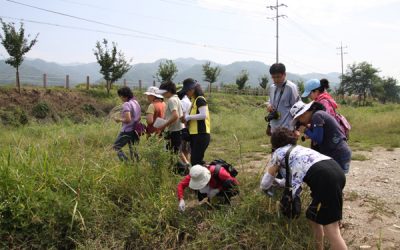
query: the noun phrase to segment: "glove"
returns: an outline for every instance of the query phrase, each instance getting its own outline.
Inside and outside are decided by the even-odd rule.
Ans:
[[[278,187],[285,187],[286,180],[285,179],[285,178],[280,179],[276,178],[275,179],[274,181]]]
[[[219,189],[211,189],[209,193],[209,198],[212,198],[216,196],[220,191]]]
[[[183,199],[182,198],[179,202],[179,204],[178,209],[182,212],[186,211],[185,210],[185,203]]]

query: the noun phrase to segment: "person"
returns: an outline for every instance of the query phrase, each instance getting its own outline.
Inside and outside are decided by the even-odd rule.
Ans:
[[[118,89],[117,93],[120,98],[123,102],[122,108],[121,117],[115,117],[114,120],[119,123],[122,123],[122,128],[115,142],[114,143],[113,148],[117,153],[118,156],[121,161],[126,161],[129,159],[121,149],[127,144],[129,144],[130,154],[132,160],[134,156],[138,161],[138,155],[133,148],[133,145],[139,142],[139,136],[135,130],[135,124],[139,122],[141,118],[141,108],[139,104],[135,99],[131,90],[129,87],[123,87]]]
[[[222,167],[214,165],[207,167],[200,165],[194,165],[190,170],[189,175],[185,176],[179,183],[177,187],[177,194],[179,202],[178,209],[183,212],[185,209],[184,192],[187,187],[191,188],[190,189],[198,191],[198,200],[200,201],[207,197],[209,200],[217,196],[222,198],[224,203],[230,204],[231,198],[239,193],[238,187],[239,183],[236,178],[232,177],[226,169]]]
[[[190,137],[191,157],[191,165],[193,166],[197,164],[204,165],[204,158],[205,152],[209,145],[210,141],[211,124],[210,120],[210,116],[206,99],[200,85],[193,78],[188,78],[183,81],[183,86],[182,93],[185,93],[192,101],[192,106],[190,110],[189,114],[185,115],[183,121],[187,122],[189,130]]]
[[[294,129],[292,122],[293,117],[291,116],[290,109],[299,99],[298,89],[296,84],[286,79],[286,68],[284,64],[280,63],[276,63],[271,66],[269,71],[273,80],[274,84],[269,88],[269,94],[270,98],[267,104],[267,108],[268,114],[266,117],[268,124],[267,134],[270,135],[273,131],[279,127],[285,127],[290,129]]]
[[[166,123],[159,128],[162,131],[167,130],[166,138],[168,141],[167,145],[167,149],[176,154],[179,154],[182,139],[181,136],[181,130],[184,128],[180,119],[183,117],[182,104],[176,93],[176,85],[171,81],[166,81],[160,85],[159,91],[157,93],[162,95],[167,100],[166,104],[165,117]]]
[[[190,137],[187,123],[183,123],[184,128],[182,130],[182,138],[181,149],[180,149],[184,163],[191,165],[190,164],[190,160],[189,162],[191,150],[190,147]],[[180,86],[180,90],[177,93],[180,100],[181,100],[183,113],[183,117],[184,117],[189,114],[192,104],[190,100],[186,94],[182,92],[182,87],[184,86]]]
[[[155,134],[159,135],[162,131],[158,128],[155,128],[153,125],[156,119],[159,118],[164,118],[165,112],[165,104],[163,101],[163,96],[156,93],[160,90],[156,87],[152,86],[151,87],[150,86],[144,94],[148,97],[147,98],[148,102],[150,103],[146,112],[146,117],[147,125],[146,132],[148,136]]]
[[[295,123],[299,123],[305,128],[304,133],[306,137],[311,139],[316,145],[319,152],[332,158],[338,163],[346,174],[348,173],[351,159],[351,151],[347,143],[347,139],[338,122],[330,115],[324,111],[324,106],[317,102],[313,102],[306,104],[301,101],[299,101],[292,107],[290,111],[293,117]]]
[[[266,172],[262,178],[260,187],[265,193],[274,185],[285,186],[285,179],[276,179],[277,172],[283,172],[282,175],[286,176],[285,156],[289,149],[292,149],[289,155],[289,159],[288,164],[291,170],[292,186],[292,196],[298,195],[301,191],[301,186],[304,181],[310,188],[312,200],[306,212],[306,216],[310,223],[314,235],[315,241],[316,249],[323,249],[324,243],[324,236],[328,239],[333,250],[338,250],[347,249],[346,244],[341,235],[339,227],[339,222],[342,218],[343,200],[343,191],[346,181],[346,177],[338,164],[329,157],[319,153],[311,149],[301,146],[296,146],[297,142],[297,138],[294,132],[286,128],[277,128],[271,136],[271,142],[272,146],[275,150],[269,163]]]
[[[322,80],[314,79],[310,79],[312,80],[308,80],[305,84],[305,89],[303,95],[302,93],[302,98],[309,98],[313,101],[318,102],[325,106],[325,110],[326,112],[334,117],[336,117],[336,109],[339,107],[333,98],[327,91],[329,88],[329,81],[326,79],[320,79]]]

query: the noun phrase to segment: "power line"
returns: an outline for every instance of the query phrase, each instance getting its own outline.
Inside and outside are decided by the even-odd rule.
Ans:
[[[287,7],[287,5],[283,4],[279,4],[279,0],[276,0],[276,5],[274,6],[267,6],[267,8],[269,8],[272,10],[276,10],[276,15],[277,16],[268,18],[276,21],[276,63],[279,63],[279,18],[285,18],[288,16],[284,15],[279,15],[279,8],[282,7]]]

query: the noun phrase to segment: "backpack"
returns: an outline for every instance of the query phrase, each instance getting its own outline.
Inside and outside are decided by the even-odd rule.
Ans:
[[[335,107],[333,105],[329,99],[328,101],[329,103],[332,107],[335,112],[335,118],[336,120],[339,124],[346,137],[347,141],[349,139],[349,135],[351,128],[351,126],[347,119],[342,115],[336,111]]]
[[[215,166],[214,177],[218,178],[221,168],[224,168],[232,177],[236,177],[238,174],[239,173],[236,168],[232,166],[232,165],[228,163],[224,160],[220,159],[213,160],[215,161],[210,162],[208,166],[212,166],[213,165]]]

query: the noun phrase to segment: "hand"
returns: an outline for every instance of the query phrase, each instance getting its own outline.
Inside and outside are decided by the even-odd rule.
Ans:
[[[114,117],[114,121],[117,122],[117,123],[122,121],[122,119],[118,117]]]
[[[187,121],[183,115],[180,120],[181,120],[182,123],[186,123]]]
[[[286,181],[286,179],[284,178],[281,179],[275,178],[274,183],[275,184],[279,187],[285,187]]]
[[[300,135],[300,131],[296,130],[295,129],[294,134],[297,140],[299,138],[301,134]]]
[[[270,104],[268,104],[267,107],[267,111],[270,113],[274,111],[274,107]]]
[[[216,196],[220,191],[219,189],[211,189],[209,193],[209,198],[212,198]]]
[[[187,123],[190,119],[190,115],[185,115],[184,120],[185,118],[185,120]]]
[[[178,207],[179,211],[184,212],[185,210],[185,203],[183,199],[182,198],[179,202],[179,203]]]

